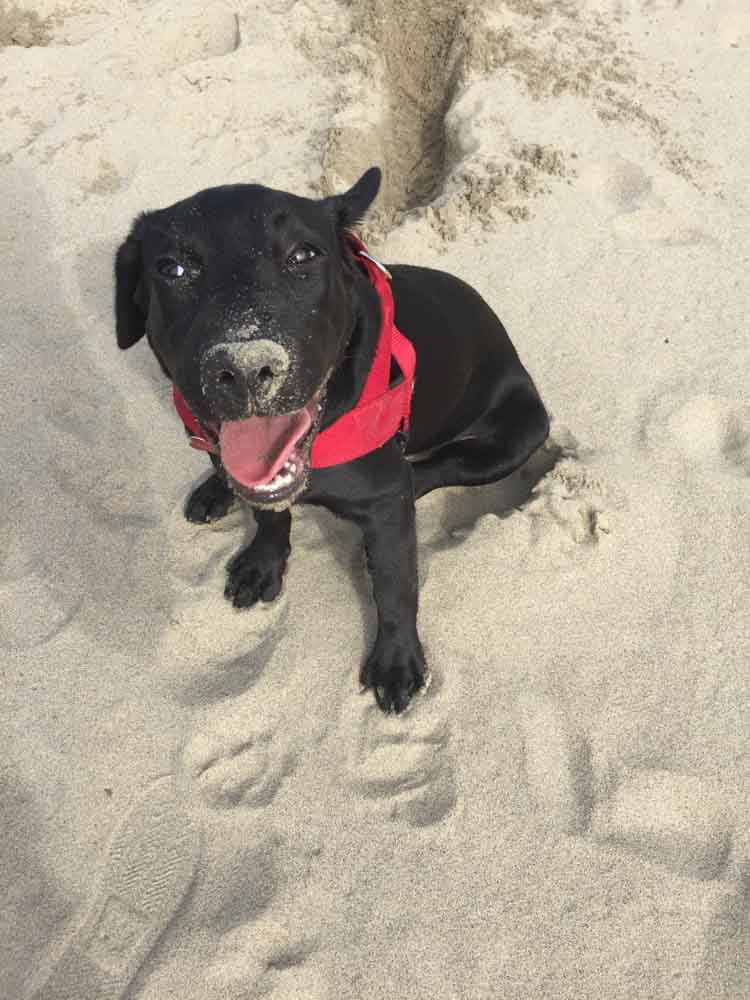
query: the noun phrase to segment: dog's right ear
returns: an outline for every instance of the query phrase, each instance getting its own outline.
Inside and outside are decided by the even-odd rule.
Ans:
[[[141,285],[143,274],[142,270],[141,235],[144,216],[139,216],[135,221],[128,236],[118,249],[115,261],[115,310],[117,345],[123,350],[133,346],[145,335],[146,314],[141,307],[143,303]]]

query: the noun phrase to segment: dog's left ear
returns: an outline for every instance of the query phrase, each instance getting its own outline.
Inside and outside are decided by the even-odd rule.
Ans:
[[[139,216],[135,221],[127,238],[118,249],[115,262],[115,311],[117,344],[123,350],[133,346],[145,335],[146,311],[143,294],[142,281],[141,235],[143,216]]]
[[[380,187],[382,175],[380,168],[373,166],[367,170],[357,182],[346,192],[329,199],[336,214],[336,223],[337,229],[345,229],[356,225],[363,220],[367,212],[378,193]]]

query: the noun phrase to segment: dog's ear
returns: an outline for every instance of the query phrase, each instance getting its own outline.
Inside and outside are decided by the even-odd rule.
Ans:
[[[380,168],[373,166],[367,170],[353,186],[347,192],[329,199],[333,204],[336,215],[336,224],[338,229],[346,229],[356,225],[363,220],[367,212],[378,193],[380,187],[382,175]]]
[[[145,332],[147,306],[144,302],[142,283],[141,235],[143,216],[139,216],[135,221],[127,238],[118,248],[115,261],[115,311],[117,344],[123,350],[132,346],[144,336]]]

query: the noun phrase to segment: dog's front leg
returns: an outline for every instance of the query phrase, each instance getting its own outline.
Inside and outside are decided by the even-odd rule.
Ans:
[[[254,508],[253,512],[257,525],[257,530],[252,542],[235,556],[228,566],[225,596],[238,608],[248,608],[259,601],[272,602],[280,593],[285,569],[291,549],[290,544],[291,514],[289,509],[276,511]]]
[[[401,479],[401,487],[394,496],[373,501],[361,521],[368,564],[378,616],[378,629],[375,644],[360,674],[360,679],[364,688],[373,688],[379,707],[385,712],[401,713],[408,707],[413,694],[425,686],[426,670],[425,659],[417,629],[418,589],[414,497],[411,473],[407,466]]]
[[[185,508],[185,517],[190,522],[200,524],[206,524],[223,518],[236,502],[236,498],[221,473],[214,473],[197,487],[189,496]]]
[[[220,519],[225,516],[238,500],[228,483],[222,463],[217,455],[211,453],[210,458],[215,473],[198,486],[189,496],[185,509],[185,515],[187,520],[193,523],[209,523]]]

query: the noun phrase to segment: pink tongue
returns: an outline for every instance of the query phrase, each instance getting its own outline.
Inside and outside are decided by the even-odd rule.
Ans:
[[[313,421],[306,408],[291,414],[272,417],[253,417],[242,420],[222,423],[219,436],[222,463],[231,477],[241,484],[250,487],[265,485],[273,479],[293,450],[296,443],[309,428]]]

